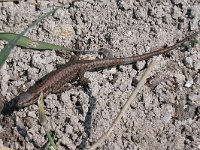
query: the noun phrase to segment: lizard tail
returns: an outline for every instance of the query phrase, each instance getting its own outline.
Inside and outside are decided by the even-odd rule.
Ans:
[[[160,50],[153,51],[145,54],[129,57],[128,57],[124,59],[124,64],[129,64],[137,61],[146,60],[153,57],[154,56],[167,53],[172,50],[177,48],[187,41],[190,41],[196,37],[200,32],[200,30],[199,30],[195,32],[179,41],[179,42],[171,46],[164,48],[158,49]]]

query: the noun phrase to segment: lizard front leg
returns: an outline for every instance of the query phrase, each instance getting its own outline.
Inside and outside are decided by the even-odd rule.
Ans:
[[[83,68],[82,70],[80,70],[78,74],[79,80],[79,81],[82,85],[87,87],[90,82],[91,84],[91,82],[88,78],[84,77],[85,71]]]

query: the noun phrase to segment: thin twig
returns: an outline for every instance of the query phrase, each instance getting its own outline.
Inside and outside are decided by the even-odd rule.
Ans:
[[[152,61],[147,69],[143,75],[137,86],[130,96],[129,98],[124,105],[121,111],[117,117],[113,122],[110,128],[99,138],[97,142],[90,147],[89,150],[94,150],[108,137],[116,125],[120,120],[121,118],[127,110],[129,107],[131,103],[135,98],[137,94],[141,88],[145,83],[147,78],[154,67],[156,63],[156,61]]]

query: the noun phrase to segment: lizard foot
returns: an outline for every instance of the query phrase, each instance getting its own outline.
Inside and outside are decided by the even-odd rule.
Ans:
[[[78,75],[79,76],[79,80],[80,84],[85,85],[83,86],[88,86],[89,82],[90,83],[92,82],[87,78],[84,77],[85,70],[81,70]]]
[[[106,58],[113,58],[113,55],[111,51],[105,48],[101,48],[98,50],[100,55],[103,55],[104,60]]]

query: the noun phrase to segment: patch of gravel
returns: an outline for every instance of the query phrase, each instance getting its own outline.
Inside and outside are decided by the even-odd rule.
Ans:
[[[54,6],[58,6],[62,4],[67,4],[64,8],[58,10],[50,17],[31,30],[26,35],[32,39],[44,41],[73,48],[78,45],[81,50],[97,50],[103,47],[110,49],[115,57],[121,57],[141,54],[161,47],[165,45],[170,45],[188,35],[190,31],[197,30],[200,25],[200,3],[195,0],[185,1],[177,0],[151,1],[103,0],[99,1],[91,0],[82,1],[62,0],[49,1],[37,0],[39,1],[29,0],[31,1],[9,2],[0,2],[0,31],[7,32],[15,32],[19,33],[29,24],[42,13],[49,11]],[[196,149],[200,148],[200,60],[200,46],[198,43],[195,47],[186,49],[176,50],[164,56],[160,56],[160,61],[145,86],[120,122],[106,141],[102,143],[98,149]],[[137,83],[149,61],[142,61],[132,65],[123,66],[90,72],[86,72],[85,76],[89,78],[91,82],[89,89],[85,89],[80,85],[69,84],[69,89],[64,92],[57,95],[53,94],[49,94],[45,99],[45,103],[47,116],[47,127],[55,133],[55,138],[59,149],[85,149],[90,147],[102,134],[111,124],[113,120],[117,115]],[[21,91],[25,91],[43,76],[55,69],[58,64],[62,64],[68,61],[56,55],[54,51],[39,52],[17,47],[12,52],[4,66],[0,71],[1,96],[4,101],[8,101],[17,96]],[[14,112],[14,117],[6,117],[2,115],[0,121],[1,125],[0,136],[1,145],[9,146],[14,149],[29,150],[42,148],[47,142],[44,130],[40,124],[38,118],[37,105],[31,106]],[[2,48],[5,42],[0,41],[0,48]],[[80,57],[90,58],[92,56],[88,55]]]

